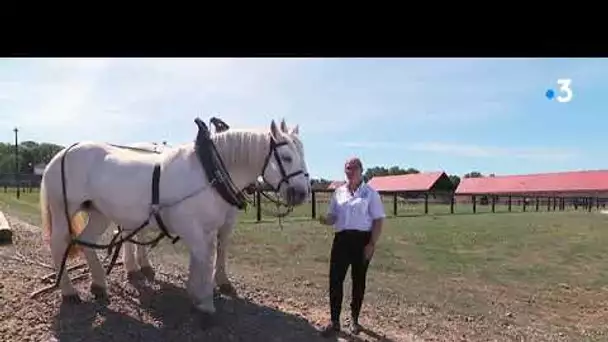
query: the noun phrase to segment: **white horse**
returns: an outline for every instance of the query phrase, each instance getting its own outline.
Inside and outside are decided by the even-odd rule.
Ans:
[[[227,275],[226,258],[226,254],[229,246],[230,238],[236,224],[238,213],[239,211],[237,207],[231,206],[228,210],[224,224],[218,230],[216,249],[215,276],[215,284],[221,293],[226,294],[235,294],[236,290]],[[127,241],[124,243],[123,260],[129,279],[138,277],[140,272],[144,276],[150,279],[154,278],[155,273],[147,256],[147,250],[145,246],[139,245]],[[140,142],[127,145],[130,147],[142,150],[143,153],[149,152],[161,154],[172,148],[165,144],[161,144],[145,142]],[[142,230],[142,234],[137,234],[136,237],[142,242],[144,230]],[[281,129],[286,131],[283,120]],[[126,236],[125,232],[122,237]]]
[[[60,270],[67,248],[73,257],[80,247],[69,243],[76,235],[78,240],[95,243],[112,221],[128,232],[142,225],[155,212],[159,213],[171,234],[179,236],[188,249],[190,258],[187,288],[196,308],[202,312],[211,314],[216,311],[213,300],[215,245],[218,232],[225,223],[232,206],[210,185],[196,152],[195,143],[182,144],[159,155],[136,152],[103,143],[83,142],[64,149],[54,156],[45,169],[41,184],[40,200],[43,228],[46,233],[55,267]],[[279,196],[290,206],[303,205],[310,193],[310,184],[304,153],[297,126],[289,133],[283,120],[280,130],[273,119],[269,132],[231,130],[210,136],[217,149],[235,186],[240,190],[257,179],[261,173],[267,183],[278,189]],[[95,251],[85,247],[83,251],[92,276],[91,291],[96,295],[107,295],[105,274]],[[79,301],[79,297],[67,275],[64,271],[58,279],[63,301]],[[151,189],[155,165],[160,165],[161,174],[158,183],[160,206],[151,205]],[[75,219],[79,210],[88,213],[88,221],[84,227]]]

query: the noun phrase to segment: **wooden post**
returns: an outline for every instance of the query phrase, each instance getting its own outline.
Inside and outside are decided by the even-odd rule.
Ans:
[[[453,214],[454,214],[455,195],[453,194],[452,194],[450,202],[450,213]]]
[[[561,203],[561,211],[564,211],[565,209],[565,198],[563,197],[560,199]]]
[[[556,211],[557,199],[556,197],[553,197],[553,211]]]
[[[512,210],[512,197],[510,194],[508,197],[508,211],[511,212]]]
[[[495,211],[496,197],[498,196],[492,195],[492,200],[491,207],[492,213],[495,213]]]
[[[473,213],[476,213],[476,196],[474,195],[472,195],[472,201],[473,209]]]
[[[311,214],[313,219],[316,219],[316,191],[313,190],[311,194],[311,198],[312,212]]]
[[[524,196],[522,199],[522,208],[523,212],[526,212],[526,203],[527,197]]]
[[[593,199],[594,198],[590,197],[588,199],[588,212],[591,212],[592,211]]]
[[[425,214],[428,214],[428,193],[425,193],[425,197],[424,208]]]
[[[394,193],[393,196],[393,214],[396,218],[397,215],[398,209],[398,198],[397,193]]]
[[[261,200],[261,191],[257,190],[259,191],[256,191],[257,210],[257,222],[261,222],[262,219],[261,214],[261,209],[262,205]]]
[[[551,198],[549,197],[547,197],[547,211],[550,211],[551,209]]]
[[[539,199],[537,196],[535,199],[535,209],[537,213],[539,210]]]
[[[7,244],[12,244],[12,237],[13,235],[11,227],[8,221],[5,216],[1,211],[0,213],[0,245]]]
[[[19,155],[18,134],[18,128],[14,127],[15,139],[14,147],[15,153],[15,180],[17,188],[16,196],[18,200],[19,198],[20,200],[20,186],[21,188],[20,180],[19,175],[20,177],[19,168]]]
[[[599,199],[599,197],[596,197],[596,210],[599,210],[600,206]]]

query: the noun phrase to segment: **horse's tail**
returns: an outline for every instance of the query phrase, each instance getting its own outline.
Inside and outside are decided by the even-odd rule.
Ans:
[[[42,227],[45,241],[50,244],[52,232],[52,214],[51,207],[49,203],[49,198],[46,187],[47,178],[46,175],[42,178],[40,190],[40,198],[39,200],[40,204]],[[85,224],[83,212],[78,212],[70,218],[71,222],[71,229],[68,236],[73,237],[78,236],[84,230]],[[81,247],[73,243],[68,253],[68,258],[76,257],[82,251]],[[54,213],[57,214],[64,214],[62,213]]]

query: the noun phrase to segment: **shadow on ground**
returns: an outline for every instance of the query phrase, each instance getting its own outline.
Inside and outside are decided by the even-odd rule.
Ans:
[[[157,281],[155,288],[138,286],[139,294],[134,296],[121,289],[112,289],[110,296],[111,305],[87,301],[76,304],[63,304],[55,318],[54,327],[55,337],[60,341],[126,341],[131,340],[152,341],[199,341],[203,339],[210,341],[336,341],[336,338],[326,339],[320,337],[318,331],[305,319],[238,298],[216,297],[217,315],[212,318],[201,315],[194,311],[185,289],[166,282]]]

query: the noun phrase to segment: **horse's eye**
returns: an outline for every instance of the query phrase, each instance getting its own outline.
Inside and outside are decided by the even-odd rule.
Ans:
[[[281,158],[284,162],[289,163],[293,162],[292,161],[292,157],[290,156],[282,156]]]

